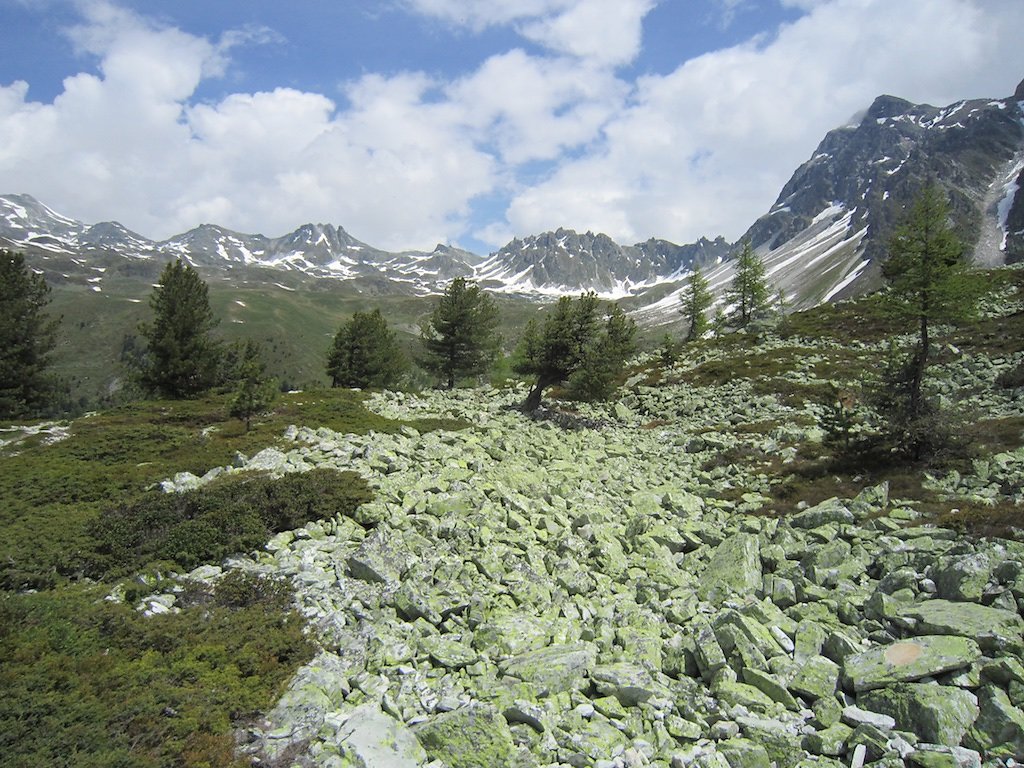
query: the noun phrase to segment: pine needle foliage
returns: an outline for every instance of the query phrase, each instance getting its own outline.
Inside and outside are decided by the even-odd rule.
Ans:
[[[380,310],[376,308],[369,312],[356,311],[350,319],[339,328],[328,356],[327,371],[334,387],[365,388],[385,388],[397,386],[407,369],[408,363],[398,343],[396,333],[389,328]]]
[[[735,274],[728,291],[727,298],[735,307],[731,321],[739,327],[744,328],[760,313],[768,309],[771,295],[767,281],[765,267],[762,260],[754,251],[748,242],[744,242],[737,260]]]
[[[167,264],[149,300],[154,317],[152,321],[141,324],[140,332],[147,342],[147,350],[142,360],[138,378],[145,389],[160,396],[172,399],[196,398],[216,384],[221,353],[220,345],[209,335],[218,323],[210,306],[207,286],[196,270],[179,260]]]
[[[50,289],[44,278],[28,269],[22,254],[0,249],[0,420],[5,420],[40,415],[52,407],[56,389],[55,380],[49,370],[51,361],[50,354],[55,346],[59,321],[47,315],[46,308],[50,301]]]
[[[477,285],[461,277],[453,279],[439,299],[431,315],[421,328],[420,338],[423,349],[421,364],[425,369],[441,378],[450,390],[459,379],[485,374],[490,368],[500,349],[501,338],[498,333],[499,313],[493,298]]]
[[[694,265],[686,291],[682,299],[683,306],[681,311],[686,319],[687,329],[686,341],[692,341],[702,338],[711,326],[706,314],[713,301],[713,296],[709,287],[709,282],[703,275],[699,267]]]

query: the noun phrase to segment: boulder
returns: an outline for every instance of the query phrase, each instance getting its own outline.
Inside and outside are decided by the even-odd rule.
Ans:
[[[981,657],[981,651],[976,642],[967,638],[937,635],[928,635],[883,646],[878,646],[846,657],[843,664],[843,675],[848,686],[857,692],[879,688],[899,682],[907,682],[967,667]]]
[[[976,749],[987,757],[1012,758],[1024,761],[1024,712],[1013,706],[1005,692],[1000,688],[993,686],[987,686],[979,692],[979,715],[969,730],[964,741],[965,746]]]
[[[715,550],[714,554],[703,575],[698,590],[698,595],[703,599],[710,602],[718,602],[731,595],[755,595],[761,588],[763,579],[758,536],[748,533],[737,533],[723,540]]]
[[[415,725],[412,730],[431,759],[440,761],[450,768],[492,768],[510,764],[515,750],[510,729],[504,717],[493,708],[482,704],[471,705],[438,715],[423,723]]]
[[[427,762],[427,753],[411,730],[403,723],[385,713],[375,704],[366,704],[353,711],[336,733],[337,744],[345,765],[354,768],[418,768]]]
[[[922,634],[943,635],[953,635],[970,638],[976,641],[982,649],[992,652],[1008,650],[1020,653],[1024,648],[1024,619],[1012,612],[975,603],[950,601],[941,599],[932,599],[903,606],[899,610],[900,616],[916,622],[915,630]]]
[[[533,684],[536,688],[538,696],[543,697],[568,691],[581,690],[588,684],[588,678],[595,665],[597,657],[597,647],[590,643],[553,646],[511,658],[498,664],[499,673]]]
[[[858,696],[858,705],[866,709],[892,717],[898,729],[911,732],[926,742],[948,746],[957,746],[978,715],[977,697],[969,691],[959,688],[934,684],[906,683],[867,691]]]

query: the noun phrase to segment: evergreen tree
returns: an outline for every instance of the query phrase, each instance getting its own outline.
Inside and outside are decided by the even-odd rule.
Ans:
[[[139,374],[140,382],[149,392],[171,398],[188,398],[202,394],[216,383],[221,346],[209,336],[217,322],[209,305],[207,285],[192,267],[179,260],[167,264],[149,302],[154,314],[153,322],[140,324],[140,332],[148,343]]]
[[[608,399],[614,391],[617,377],[622,370],[625,362],[635,349],[636,324],[616,303],[612,308],[605,322],[604,330],[586,349],[582,363],[578,369],[570,374],[568,381],[570,390],[575,398],[591,401]]]
[[[45,311],[50,301],[50,289],[43,277],[32,272],[26,265],[22,254],[0,249],[0,420],[39,415],[52,406],[56,388],[54,379],[50,373],[50,354],[56,343],[56,334],[59,321],[48,316]]]
[[[421,341],[424,351],[421,363],[424,368],[443,379],[449,389],[453,388],[457,379],[486,373],[496,357],[500,347],[500,337],[497,330],[499,320],[498,309],[492,298],[476,285],[458,276],[448,286],[440,298],[429,319],[421,328]]]
[[[706,332],[710,326],[706,313],[713,301],[713,296],[710,291],[708,280],[704,277],[699,267],[695,265],[693,268],[687,290],[682,300],[683,304],[682,313],[685,317],[688,327],[686,341],[693,341],[701,338]]]
[[[933,323],[965,321],[974,316],[984,285],[982,277],[971,269],[965,257],[963,245],[952,228],[946,196],[938,186],[930,184],[919,193],[889,242],[889,257],[882,267],[883,275],[889,284],[888,311],[908,325],[918,338],[908,361],[890,364],[890,400],[888,414],[891,424],[899,424],[904,437],[900,442],[918,459],[928,448],[925,432],[929,431],[928,424],[937,423],[924,399],[924,383],[931,352],[930,334]]]
[[[244,420],[246,432],[250,429],[252,416],[266,410],[276,399],[278,391],[276,380],[265,375],[266,366],[261,346],[255,341],[247,340],[240,346],[237,367],[234,375],[235,381],[235,388],[230,407],[229,415]]]
[[[336,335],[328,357],[327,370],[334,387],[375,388],[393,387],[399,382],[407,368],[407,361],[398,344],[395,332],[389,328],[379,309],[375,309],[370,312],[355,312],[350,320],[342,325]]]
[[[735,305],[734,316],[737,325],[742,328],[747,326],[758,313],[768,308],[770,301],[770,293],[762,260],[755,253],[748,242],[744,242],[736,264],[736,271],[727,294],[728,301]]]
[[[609,315],[602,332],[598,297],[591,292],[574,299],[563,295],[542,324],[531,318],[516,350],[513,371],[534,377],[534,383],[522,407],[530,412],[540,406],[545,388],[566,381],[579,372],[573,384],[584,397],[594,398],[606,396],[613,380],[634,348],[635,323],[616,306]]]

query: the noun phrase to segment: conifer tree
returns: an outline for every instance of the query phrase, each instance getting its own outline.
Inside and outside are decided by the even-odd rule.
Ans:
[[[442,378],[448,388],[452,389],[458,379],[485,373],[496,359],[500,346],[500,337],[497,330],[499,315],[495,301],[477,285],[460,276],[452,280],[438,301],[429,319],[422,325],[420,337],[424,352],[421,363],[424,368]]]
[[[48,316],[45,310],[50,301],[50,289],[42,275],[35,274],[26,265],[22,254],[0,249],[0,420],[43,414],[51,406],[55,393],[55,381],[50,372],[50,354],[56,343],[56,334],[59,321]]]
[[[683,307],[681,311],[686,319],[688,329],[685,341],[693,341],[701,338],[710,326],[706,313],[713,301],[713,296],[710,291],[708,280],[704,277],[699,267],[695,265],[692,271],[687,289],[682,299]]]
[[[598,297],[591,292],[574,299],[563,295],[541,325],[533,318],[528,324],[514,355],[513,371],[534,377],[534,383],[523,405],[524,410],[531,411],[539,407],[545,390],[549,387],[570,380],[577,394],[586,399],[601,399],[609,394],[615,377],[621,371],[625,361],[634,349],[635,323],[617,306],[613,307],[602,328]]]
[[[892,368],[902,371],[893,392],[904,391],[898,415],[890,414],[891,420],[903,424],[905,446],[919,459],[922,452],[924,439],[912,436],[921,430],[914,426],[935,422],[926,407],[923,388],[931,350],[930,332],[934,323],[964,321],[974,316],[984,286],[982,276],[972,270],[965,257],[963,245],[952,228],[946,195],[936,184],[929,184],[915,198],[901,225],[897,227],[889,244],[889,257],[882,267],[883,275],[889,284],[888,311],[908,325],[908,329],[917,335],[915,347],[908,360]]]
[[[229,415],[244,420],[246,432],[250,431],[251,417],[265,410],[275,401],[278,392],[276,379],[268,377],[265,372],[266,366],[262,349],[258,342],[247,340],[240,347],[237,368],[234,374],[235,382],[235,389],[232,397]]]
[[[395,332],[389,328],[379,309],[375,309],[370,312],[355,312],[350,320],[343,324],[338,330],[328,357],[327,370],[334,387],[373,388],[384,388],[396,386],[407,369],[406,358],[399,346]]]
[[[739,327],[746,327],[758,313],[768,308],[770,299],[770,293],[766,278],[765,268],[761,259],[753,250],[748,242],[744,242],[737,261],[735,274],[727,294],[728,301],[735,305],[734,318]]]
[[[139,379],[144,388],[158,395],[171,398],[186,398],[201,395],[216,383],[221,346],[209,335],[217,323],[209,303],[207,285],[191,266],[178,260],[167,264],[150,298],[150,306],[154,314],[153,321],[140,325],[140,332],[147,342],[147,349],[142,361]]]

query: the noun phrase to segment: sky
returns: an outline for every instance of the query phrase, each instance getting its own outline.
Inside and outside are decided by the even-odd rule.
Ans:
[[[29,193],[59,212],[88,223],[116,220],[148,238],[164,239],[206,222],[275,238],[307,222],[337,224],[365,243],[391,250],[432,248],[442,242],[485,254],[518,237],[563,227],[605,233],[622,244],[658,237],[682,244],[720,235],[732,242],[769,209],[794,170],[810,156],[827,131],[845,124],[881,93],[941,106],[966,98],[1010,96],[1024,75],[1023,0],[288,0],[0,0],[0,193]]]

